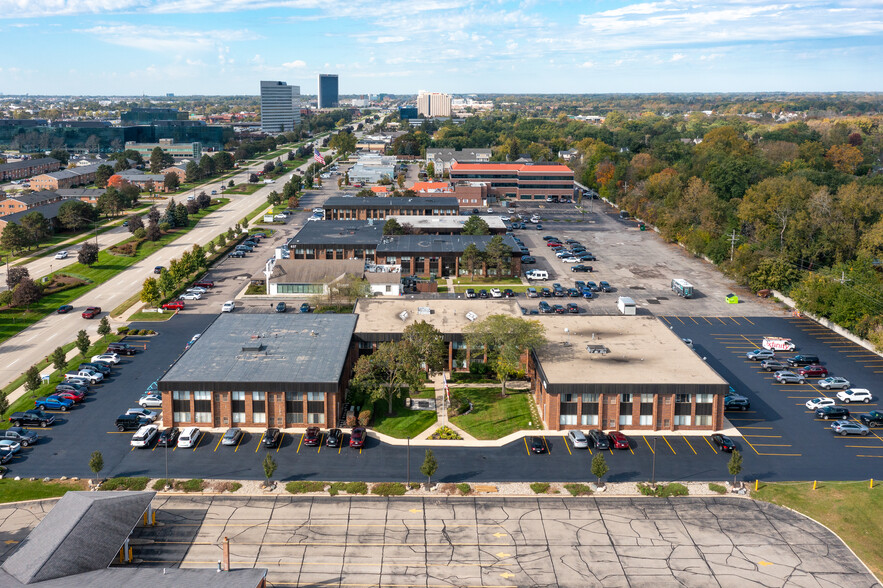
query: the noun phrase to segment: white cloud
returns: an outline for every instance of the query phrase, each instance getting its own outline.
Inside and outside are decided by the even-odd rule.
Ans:
[[[283,63],[281,67],[288,69],[293,69],[306,67],[306,62],[302,60],[294,60],[294,61]]]
[[[595,63],[591,61],[586,61],[580,65],[580,67],[585,68],[591,68],[595,67]]]
[[[671,56],[670,61],[672,62],[676,62],[682,60],[686,57],[686,55],[682,53],[676,53]]]
[[[399,43],[403,42],[407,40],[407,38],[402,36],[380,36],[375,39],[374,42],[380,44],[395,43]]]
[[[229,52],[229,47],[224,46],[217,40],[232,41],[254,40],[261,38],[248,31],[224,30],[226,31],[212,30],[202,31],[175,29],[170,27],[159,27],[111,24],[109,25],[100,25],[87,29],[80,29],[75,32],[87,34],[103,42],[132,48],[144,51],[179,54],[217,50],[222,57]]]

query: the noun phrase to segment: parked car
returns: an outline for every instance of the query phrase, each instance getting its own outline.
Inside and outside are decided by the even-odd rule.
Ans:
[[[209,291],[205,288],[199,287],[191,287],[184,291],[187,293],[197,293],[201,295],[205,294]]]
[[[599,281],[599,286],[601,290],[602,291],[607,293],[612,292],[612,286],[606,281]]]
[[[574,448],[588,448],[588,440],[582,432],[578,430],[571,430],[567,432],[567,437],[569,441],[570,441]]]
[[[724,404],[725,411],[728,410],[738,410],[745,411],[751,408],[749,399],[743,396],[731,396],[729,395],[725,397]]]
[[[342,443],[343,438],[343,434],[340,428],[333,428],[329,430],[329,431],[327,436],[325,440],[325,445],[329,447],[340,447]]]
[[[826,420],[835,419],[848,419],[850,415],[849,410],[844,407],[838,406],[824,406],[816,410],[816,417]]]
[[[138,401],[138,404],[143,408],[161,408],[163,403],[161,395],[154,394],[142,396]]]
[[[629,449],[630,445],[629,441],[625,434],[619,431],[611,431],[608,436],[610,443],[614,449]]]
[[[823,397],[819,397],[807,401],[805,404],[806,408],[810,410],[815,410],[821,407],[830,406],[836,405],[836,401],[832,398]]]
[[[156,446],[171,447],[176,445],[180,430],[176,427],[169,427],[161,431],[157,440]]]
[[[796,374],[790,371],[786,370],[775,372],[774,377],[778,383],[796,383],[801,384],[805,383],[805,378],[801,375]]]
[[[586,283],[586,287],[590,289],[594,294],[594,292],[598,292],[600,291],[600,287],[593,281],[587,281]]]
[[[532,453],[546,453],[546,446],[544,438],[541,436],[531,436],[529,440],[529,448]]]
[[[572,272],[592,272],[593,270],[592,266],[589,266],[581,264],[576,264],[578,265],[571,266],[571,268],[570,268]]]
[[[761,368],[767,371],[776,371],[787,370],[789,366],[785,363],[779,360],[775,359],[766,359],[761,362]]]
[[[536,259],[534,257],[530,256],[523,256],[521,259],[521,263],[524,264],[534,264],[536,263]]]
[[[313,426],[307,428],[306,432],[303,438],[303,444],[306,446],[318,446],[320,442],[320,428]]]
[[[868,426],[854,421],[846,420],[839,420],[831,424],[831,428],[834,433],[843,436],[851,434],[864,436],[868,435],[870,431]]]
[[[136,354],[137,350],[135,347],[131,346],[126,343],[118,342],[108,344],[106,352],[110,352],[115,353],[119,355],[124,355],[131,356]]]
[[[222,445],[230,446],[234,446],[239,443],[243,435],[242,429],[237,427],[231,427],[226,430],[221,440]]]
[[[201,435],[200,429],[196,427],[187,427],[182,430],[178,438],[177,445],[178,448],[188,448],[192,447],[198,443]]]
[[[71,400],[53,396],[44,397],[35,399],[35,409],[46,410],[53,410],[65,412],[74,405],[73,401]]]
[[[127,410],[126,414],[132,415],[136,415],[151,422],[155,421],[158,416],[157,412],[148,410],[144,408],[138,407],[140,408],[131,408]]]
[[[75,404],[79,403],[84,401],[86,397],[85,393],[73,391],[57,391],[47,397],[51,399],[56,398],[67,400]]]
[[[162,304],[162,309],[167,310],[176,310],[176,311],[184,309],[186,303],[182,300],[177,300]]]
[[[820,360],[817,355],[803,354],[799,354],[785,360],[789,366],[795,367],[798,366],[810,365],[819,364]]]
[[[850,381],[842,377],[828,377],[821,380],[817,383],[818,386],[826,390],[835,389],[846,389],[850,387]]]
[[[151,424],[151,421],[136,414],[130,414],[126,413],[117,417],[115,421],[115,425],[118,431],[137,430],[143,426]]]
[[[568,303],[566,309],[567,307],[567,312],[571,314],[579,314],[580,312],[580,308],[577,304],[573,303]]]
[[[228,258],[242,258],[246,257],[246,253],[240,250],[235,250],[228,254]]]
[[[214,281],[210,280],[199,280],[201,281],[197,281],[192,285],[195,287],[199,287],[211,289],[214,287]]]
[[[299,311],[302,313],[309,313],[311,312],[311,308],[309,304],[309,303],[304,302],[300,307]]]
[[[478,293],[478,298],[482,299],[486,299],[489,297],[488,293],[486,289],[480,289]]]
[[[91,362],[105,362],[113,364],[118,364],[121,358],[118,354],[114,353],[106,353],[93,356],[92,355]]]
[[[735,448],[735,444],[730,438],[725,435],[718,433],[712,434],[712,440],[715,445],[723,452],[732,452]]]
[[[65,376],[62,384],[78,386],[88,389],[92,383],[88,379],[80,377]]]
[[[84,369],[86,370],[78,370],[70,372],[64,375],[65,378],[81,378],[93,385],[103,380],[104,378],[103,374],[102,374],[93,370]]]
[[[868,414],[863,414],[858,417],[861,423],[869,427],[876,427],[883,426],[883,412],[877,411],[872,411]]]
[[[753,361],[771,359],[775,357],[775,353],[773,350],[761,349],[755,349],[746,353],[746,358]]]
[[[71,311],[74,307],[71,305],[62,305],[56,310],[57,314],[66,314],[66,313]]]
[[[526,291],[526,296],[529,298],[537,298],[539,295],[535,287],[528,287]]]
[[[17,442],[11,439],[0,439],[0,454],[7,453],[14,454],[20,451],[21,445]]]
[[[56,253],[54,259],[59,260],[67,259],[69,255],[69,251],[63,250]]]
[[[140,427],[131,439],[130,444],[133,447],[147,447],[157,434],[159,428],[155,425],[151,424]]]
[[[197,292],[185,292],[179,296],[179,300],[197,300],[201,299],[201,294]]]
[[[286,303],[284,302],[280,302],[276,304],[275,309],[274,309],[276,313],[285,313],[287,309]]]
[[[277,428],[268,428],[264,433],[262,442],[265,448],[276,448],[279,444],[281,440],[281,431]]]
[[[363,427],[356,427],[352,429],[350,436],[349,446],[352,448],[361,448],[364,446],[366,435],[366,429]]]
[[[27,447],[36,444],[39,438],[37,434],[34,432],[21,427],[12,427],[5,430],[0,430],[0,439],[11,440],[19,443],[21,447]]]
[[[502,292],[503,297],[510,298],[515,297],[518,295],[512,289],[508,288],[507,288],[502,291]]]
[[[837,393],[837,398],[845,403],[858,402],[869,403],[873,397],[871,393],[868,389],[854,388],[842,390]]]
[[[232,301],[226,301],[222,306],[222,312],[231,312],[234,310],[235,306],[235,301],[230,300]]]
[[[589,431],[589,435],[588,435],[592,442],[593,446],[597,449],[604,450],[609,449],[610,445],[609,438],[600,430],[594,429]]]
[[[100,362],[79,363],[78,370],[91,370],[102,374],[104,377],[108,377],[111,373],[112,369],[108,364]]]
[[[88,387],[80,385],[67,382],[63,382],[56,385],[55,389],[55,393],[67,392],[71,392],[85,396],[88,392]]]
[[[594,293],[592,292],[590,288],[585,287],[581,290],[581,294],[584,299],[591,299],[594,297]]]
[[[87,307],[82,313],[82,318],[91,319],[95,317],[102,312],[100,307]]]
[[[802,376],[808,378],[822,378],[828,376],[828,370],[824,367],[820,365],[810,365],[808,366],[802,367],[797,370],[797,373]]]
[[[563,314],[566,312],[564,306],[557,304],[556,304],[552,306],[552,308],[555,314]]]
[[[490,291],[490,296],[493,298],[500,298],[502,297],[502,293],[500,289],[498,288],[491,288]]]

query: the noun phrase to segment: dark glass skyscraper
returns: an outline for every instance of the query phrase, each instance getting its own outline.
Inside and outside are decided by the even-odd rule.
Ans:
[[[338,74],[319,74],[318,79],[318,108],[333,108],[339,106],[338,87]]]

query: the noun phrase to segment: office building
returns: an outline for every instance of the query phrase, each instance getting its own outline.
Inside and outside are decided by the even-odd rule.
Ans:
[[[339,106],[339,99],[338,74],[319,74],[318,79],[318,101],[317,106],[319,109],[326,108],[334,108]]]
[[[174,108],[145,108],[137,107],[121,114],[121,122],[122,126],[151,125],[158,121],[187,120],[189,116],[188,112],[180,111]]]
[[[451,95],[442,93],[421,91],[418,95],[417,104],[418,115],[425,117],[451,117]]]
[[[125,143],[125,149],[136,151],[145,159],[149,159],[153,151],[157,146],[165,152],[177,158],[187,158],[192,159],[198,162],[202,155],[202,146],[200,142],[184,143],[176,143],[170,139],[162,139],[156,143],[137,143],[133,141]]]
[[[574,192],[574,171],[565,165],[554,163],[544,163],[530,164],[511,162],[464,163],[455,161],[450,165],[450,180],[456,183],[473,183],[478,182],[487,184],[489,195],[504,198],[523,200],[545,200],[549,198],[556,200],[570,200]]]
[[[292,131],[295,125],[300,124],[300,86],[289,86],[286,82],[278,81],[260,81],[261,95],[261,131],[265,133],[279,133]]]
[[[416,106],[408,105],[406,106],[401,106],[399,109],[399,118],[402,120],[415,119],[419,117],[419,114]]]
[[[459,214],[459,203],[455,197],[418,197],[414,198],[392,197],[356,197],[334,196],[328,198],[323,205],[326,220],[353,220],[384,219],[389,215],[428,216],[455,216]]]

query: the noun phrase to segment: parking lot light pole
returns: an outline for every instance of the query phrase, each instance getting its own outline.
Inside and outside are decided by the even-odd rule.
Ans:
[[[653,450],[652,467],[651,481],[651,485],[655,486],[655,476],[656,454],[656,446],[658,438],[654,438]]]
[[[408,486],[410,485],[410,437],[411,436],[407,437],[407,475],[406,475]]]

